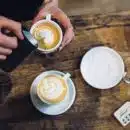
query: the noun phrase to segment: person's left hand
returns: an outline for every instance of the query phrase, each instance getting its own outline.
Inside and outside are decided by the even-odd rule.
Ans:
[[[48,3],[42,8],[41,9],[35,18],[34,17],[33,23],[34,23],[42,19],[48,14],[50,14],[55,18],[64,26],[65,30],[65,32],[61,47],[58,49],[61,50],[73,40],[74,36],[73,26],[72,25],[69,18],[67,16],[62,10],[57,7],[57,4],[51,3],[52,2]]]

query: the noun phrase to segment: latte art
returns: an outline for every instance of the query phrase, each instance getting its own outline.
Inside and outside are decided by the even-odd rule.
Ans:
[[[41,30],[39,34],[42,40],[43,38],[44,42],[44,43],[49,44],[53,44],[54,40],[54,35],[52,31],[48,29],[46,29],[42,31]]]
[[[59,42],[60,38],[60,33],[56,26],[55,27],[52,23],[46,22],[47,23],[42,23],[38,25],[33,29],[33,33],[32,33],[35,39],[38,40],[39,46],[38,44],[39,48],[41,48],[46,50],[54,48]]]
[[[50,76],[46,76],[39,84],[37,90],[38,95],[40,99],[51,103],[57,103],[63,100],[64,99],[67,92],[67,86],[64,80],[60,77],[53,75],[48,75]]]

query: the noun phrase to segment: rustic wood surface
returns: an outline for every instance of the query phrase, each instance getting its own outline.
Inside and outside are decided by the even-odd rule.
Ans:
[[[130,12],[128,11],[114,14],[102,15],[93,15],[75,16],[71,17],[71,19],[75,29],[75,34],[76,36],[71,45],[65,48],[62,52],[57,52],[52,60],[48,59],[43,55],[36,53],[31,54],[18,68],[11,73],[13,85],[12,89],[8,96],[7,102],[0,106],[0,121],[2,122],[0,126],[1,130],[65,130],[130,130],[130,124],[124,129],[113,116],[114,111],[118,108],[125,102],[130,100],[130,86],[122,81],[119,85],[111,89],[107,90],[98,90],[93,88],[86,84],[81,75],[79,67],[82,57],[86,52],[88,50],[95,46],[104,45],[112,48],[116,50],[123,57],[128,73],[130,73]],[[40,113],[34,108],[30,100],[29,94],[30,86],[35,77],[42,72],[49,70],[57,70],[65,72],[69,72],[72,74],[72,78],[75,84],[77,93],[75,102],[74,103],[70,110],[63,114],[58,116],[47,116]]]

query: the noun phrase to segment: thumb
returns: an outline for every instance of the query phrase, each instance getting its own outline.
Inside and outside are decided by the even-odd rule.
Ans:
[[[32,24],[33,22],[33,24],[40,20],[44,18],[48,13],[43,10],[45,9],[41,9],[40,11],[33,20]]]

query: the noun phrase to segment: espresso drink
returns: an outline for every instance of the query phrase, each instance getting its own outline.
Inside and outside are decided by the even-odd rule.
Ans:
[[[50,22],[45,22],[40,24],[39,24],[33,29],[32,34],[36,40],[37,40],[39,44],[38,47],[45,50],[54,49],[52,48],[56,47],[60,40],[61,34],[56,26],[54,25]]]
[[[51,104],[59,103],[59,102],[63,101],[67,93],[67,85],[65,81],[62,77],[54,75],[47,75],[49,76],[45,76],[38,85],[37,88],[37,92],[38,96],[43,102]]]

